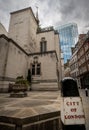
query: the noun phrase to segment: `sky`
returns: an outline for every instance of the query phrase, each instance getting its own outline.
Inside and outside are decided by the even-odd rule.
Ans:
[[[38,6],[38,12],[39,16],[40,24],[41,27],[54,26],[58,26],[70,23],[76,23],[78,26],[79,35],[81,33],[86,33],[89,29],[89,0],[0,0],[0,21],[4,26],[8,32],[10,18],[10,14],[11,12],[19,10],[24,8],[31,7],[35,15],[37,10],[36,6],[37,8]]]

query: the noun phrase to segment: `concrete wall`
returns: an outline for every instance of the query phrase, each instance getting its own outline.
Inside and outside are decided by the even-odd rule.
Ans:
[[[9,28],[9,32],[8,36],[18,43],[18,44],[28,52],[32,52],[35,51],[36,47],[36,38],[37,24],[32,12],[30,8],[26,8],[28,9],[25,9],[11,13],[11,16]]]

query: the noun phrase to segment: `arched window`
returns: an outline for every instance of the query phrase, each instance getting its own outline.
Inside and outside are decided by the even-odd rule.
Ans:
[[[47,50],[47,42],[44,37],[42,39],[41,37],[40,48],[40,52],[46,52]]]
[[[38,57],[36,56],[35,55],[34,60],[31,66],[32,69],[31,70],[32,75],[36,76],[34,75],[40,75],[41,73],[41,63],[38,62]]]
[[[41,73],[41,63],[33,63],[32,66],[32,75],[40,75]]]

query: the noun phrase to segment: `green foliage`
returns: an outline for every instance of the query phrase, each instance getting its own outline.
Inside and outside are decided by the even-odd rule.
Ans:
[[[16,80],[20,79],[24,79],[23,76],[19,76],[16,78]]]
[[[30,85],[28,81],[27,80],[22,77],[24,76],[18,76],[16,79],[15,85],[16,84],[23,84],[27,86],[28,87]]]

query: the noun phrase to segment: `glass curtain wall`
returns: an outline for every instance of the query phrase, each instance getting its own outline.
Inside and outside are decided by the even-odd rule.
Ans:
[[[78,39],[78,31],[77,24],[73,23],[69,24],[68,24],[56,27],[57,31],[58,29],[59,34],[60,42],[59,40],[61,47],[62,52],[63,50],[64,63],[66,63],[69,58],[70,60],[71,54],[71,47],[74,47]]]

